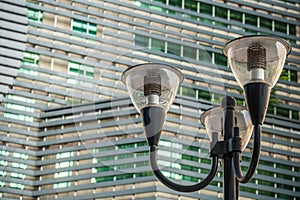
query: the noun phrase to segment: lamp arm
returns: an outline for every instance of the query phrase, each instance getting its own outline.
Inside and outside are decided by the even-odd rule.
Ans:
[[[205,179],[201,181],[201,182],[194,185],[187,186],[185,185],[183,186],[175,183],[171,181],[163,175],[159,168],[157,164],[156,157],[157,159],[157,153],[158,149],[156,145],[152,145],[151,147],[150,145],[150,160],[152,169],[156,177],[166,186],[174,190],[181,192],[194,192],[199,190],[207,186],[213,179],[214,178],[218,168],[218,160],[217,156],[212,157],[212,163],[210,172]]]
[[[254,126],[254,141],[252,155],[251,161],[249,166],[248,170],[244,176],[242,173],[242,172],[240,164],[241,156],[241,152],[233,152],[233,167],[235,175],[238,181],[242,183],[247,183],[252,177],[253,176],[258,165],[260,155],[261,143],[261,124],[257,124],[255,125]]]

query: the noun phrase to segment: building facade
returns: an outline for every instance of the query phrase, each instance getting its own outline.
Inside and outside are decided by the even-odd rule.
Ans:
[[[185,78],[178,91],[175,101],[168,113],[160,143],[159,162],[165,176],[183,184],[192,184],[204,179],[210,168],[209,142],[199,118],[205,110],[220,104],[221,98],[226,95],[234,96],[239,106],[244,106],[243,93],[234,78],[222,49],[228,40],[245,35],[259,34],[276,36],[289,40],[293,49],[287,59],[279,81],[272,91],[268,112],[263,128],[261,157],[257,172],[249,183],[240,185],[240,199],[288,199],[295,200],[300,198],[300,41],[300,5],[298,1],[260,0],[235,1],[149,0],[92,0],[86,1],[70,0],[23,0],[13,1],[5,0],[0,3],[1,28],[0,33],[0,91],[1,95],[0,118],[0,199],[147,199],[178,199],[182,200],[203,199],[222,199],[222,171],[221,167],[213,182],[202,191],[191,193],[181,193],[168,189],[156,180],[152,173],[148,159],[148,148],[143,133],[140,116],[131,103],[125,87],[120,80],[122,72],[130,66],[147,62],[156,62],[169,64],[181,70]],[[246,171],[251,155],[251,140],[243,155],[242,168]]]

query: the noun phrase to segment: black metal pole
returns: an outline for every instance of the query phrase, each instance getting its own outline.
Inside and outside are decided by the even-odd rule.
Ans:
[[[236,180],[233,169],[232,160],[233,156],[231,152],[229,153],[224,153],[223,156],[223,190],[224,200],[235,200],[239,197],[236,197]],[[234,116],[234,111],[236,103],[235,104],[235,99],[232,97],[224,97],[222,101],[222,107],[224,111],[224,118],[223,116],[224,122],[223,127],[224,141],[228,140],[232,138],[233,138]]]

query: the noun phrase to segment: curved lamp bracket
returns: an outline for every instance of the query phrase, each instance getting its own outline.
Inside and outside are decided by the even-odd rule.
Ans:
[[[242,174],[241,165],[240,167],[241,157],[241,152],[238,151],[234,152],[233,153],[233,169],[236,177],[239,182],[243,183],[247,183],[252,177],[253,176],[258,165],[260,155],[261,143],[261,125],[259,124],[255,125],[254,126],[254,139],[252,155],[251,161],[249,166],[248,170],[245,175]]]
[[[201,182],[194,185],[190,185],[188,186],[184,185],[180,185],[175,183],[171,181],[163,175],[158,166],[157,163],[156,158],[157,160],[157,153],[158,149],[156,145],[152,145],[154,146],[150,146],[150,160],[152,169],[156,177],[166,186],[174,190],[182,192],[194,192],[199,190],[207,186],[213,179],[214,178],[218,168],[218,160],[217,156],[212,157],[212,163],[210,172],[205,179],[204,178]]]
[[[150,105],[142,109],[142,115],[143,123],[148,143],[150,147],[150,160],[152,169],[155,175],[162,183],[168,187],[177,191],[184,192],[192,192],[197,191],[203,188],[209,184],[213,179],[217,171],[218,167],[218,158],[216,154],[212,158],[212,162],[211,171],[203,181],[194,185],[187,186],[183,186],[175,183],[171,181],[163,175],[159,168],[157,164],[157,159],[158,143],[160,139],[162,129],[165,119],[165,110],[158,106],[154,105]]]

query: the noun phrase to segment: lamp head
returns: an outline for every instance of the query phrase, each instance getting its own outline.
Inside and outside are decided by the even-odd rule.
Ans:
[[[237,81],[242,88],[247,84],[251,82],[263,82],[268,84],[271,88],[275,85],[279,78],[285,62],[286,56],[290,53],[291,49],[290,44],[286,41],[280,38],[268,36],[255,35],[253,36],[246,36],[235,39],[230,41],[224,46],[223,51],[224,55],[228,57],[229,63],[233,73]]]
[[[169,65],[156,63],[148,63],[144,64],[141,64],[131,67],[124,71],[121,78],[123,82],[127,87],[130,96],[133,103],[136,108],[140,113],[143,108],[151,105],[161,107],[167,112],[174,100],[178,89],[179,84],[183,81],[183,76],[181,72],[175,68]]]
[[[151,63],[147,63],[134,66],[128,69],[123,73],[121,78],[123,82],[127,87],[130,96],[132,101],[136,108],[141,114],[144,128],[149,146],[158,145],[160,138],[162,129],[165,119],[165,114],[169,109],[175,98],[178,88],[179,84],[183,81],[183,77],[182,73],[175,68],[171,66],[163,64]]]
[[[228,58],[234,76],[241,88],[244,88],[244,93],[251,119],[253,124],[263,124],[268,105],[271,88],[275,85],[279,78],[285,62],[286,56],[291,52],[291,47],[288,42],[280,38],[268,36],[254,35],[256,36],[247,36],[238,38],[228,42],[223,48],[223,52]]]
[[[224,124],[224,112],[223,107],[219,106],[210,109],[203,113],[200,119],[202,124],[206,127],[206,132],[211,143],[212,141],[213,143],[213,133],[217,133],[218,136],[217,141],[224,141],[224,134],[223,130]],[[245,149],[251,137],[253,127],[251,121],[248,111],[243,107],[237,106],[235,106],[235,116],[236,122],[234,125],[235,127],[239,127],[240,132],[241,144],[242,151]]]

